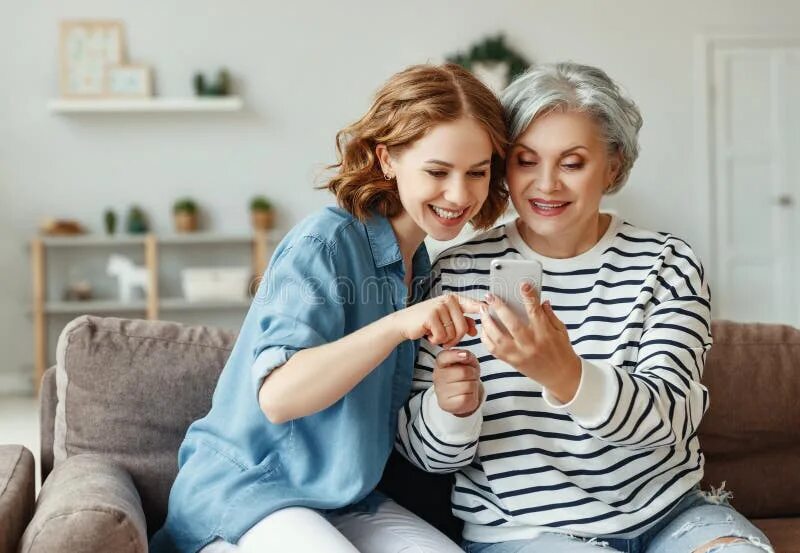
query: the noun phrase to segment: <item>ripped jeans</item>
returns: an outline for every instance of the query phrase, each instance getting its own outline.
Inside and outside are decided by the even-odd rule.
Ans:
[[[690,491],[670,513],[640,535],[632,538],[605,537],[585,538],[574,537],[567,534],[546,532],[530,540],[517,540],[495,543],[482,543],[463,541],[462,546],[467,553],[583,553],[619,551],[629,553],[690,553],[719,538],[728,537],[739,537],[745,540],[726,544],[718,544],[710,548],[707,553],[775,553],[764,533],[728,504],[729,492],[723,490],[724,486],[709,493],[703,492],[696,488]]]

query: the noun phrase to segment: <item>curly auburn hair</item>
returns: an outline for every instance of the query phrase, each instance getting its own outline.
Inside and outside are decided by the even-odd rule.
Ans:
[[[395,179],[385,180],[376,153],[376,146],[383,143],[391,151],[397,151],[419,139],[437,124],[455,121],[465,116],[473,119],[486,130],[493,147],[489,192],[485,203],[470,223],[478,229],[489,228],[505,210],[508,202],[508,192],[504,182],[504,160],[507,143],[507,135],[503,109],[497,97],[470,72],[454,64],[437,65],[425,64],[412,66],[392,76],[377,93],[372,106],[361,119],[338,132],[336,138],[338,163],[327,167],[338,171],[322,188],[330,190],[336,196],[338,204],[363,222],[373,211],[390,218],[403,211]]]

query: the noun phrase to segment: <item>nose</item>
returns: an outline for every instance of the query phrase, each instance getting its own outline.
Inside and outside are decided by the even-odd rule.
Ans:
[[[444,194],[444,198],[446,201],[454,206],[462,207],[471,203],[472,194],[469,185],[465,176],[460,176],[453,179],[446,188]]]
[[[551,168],[543,167],[535,182],[536,188],[544,193],[550,193],[561,188],[557,171]]]

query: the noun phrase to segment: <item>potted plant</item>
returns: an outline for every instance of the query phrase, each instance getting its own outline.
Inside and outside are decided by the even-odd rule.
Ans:
[[[177,232],[195,232],[198,228],[198,211],[197,204],[192,200],[188,198],[184,198],[175,202],[173,207],[174,223]]]
[[[126,221],[127,232],[131,234],[143,234],[149,231],[149,227],[148,222],[143,210],[139,206],[133,205],[128,211]]]
[[[274,214],[271,202],[265,196],[258,196],[252,199],[250,206],[252,226],[257,230],[269,230],[273,228],[274,224]]]
[[[104,213],[104,224],[107,235],[112,235],[116,232],[117,218],[116,214],[112,209],[107,209]]]

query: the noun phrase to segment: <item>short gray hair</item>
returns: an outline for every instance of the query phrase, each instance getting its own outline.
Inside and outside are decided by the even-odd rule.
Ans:
[[[595,67],[568,62],[535,66],[518,77],[502,92],[501,99],[505,111],[510,141],[512,145],[537,117],[556,111],[576,111],[588,113],[598,122],[610,152],[618,152],[621,159],[621,167],[616,179],[605,193],[617,192],[626,182],[632,167],[639,154],[638,133],[642,125],[642,117],[636,104],[624,95],[617,84],[602,70]]]

